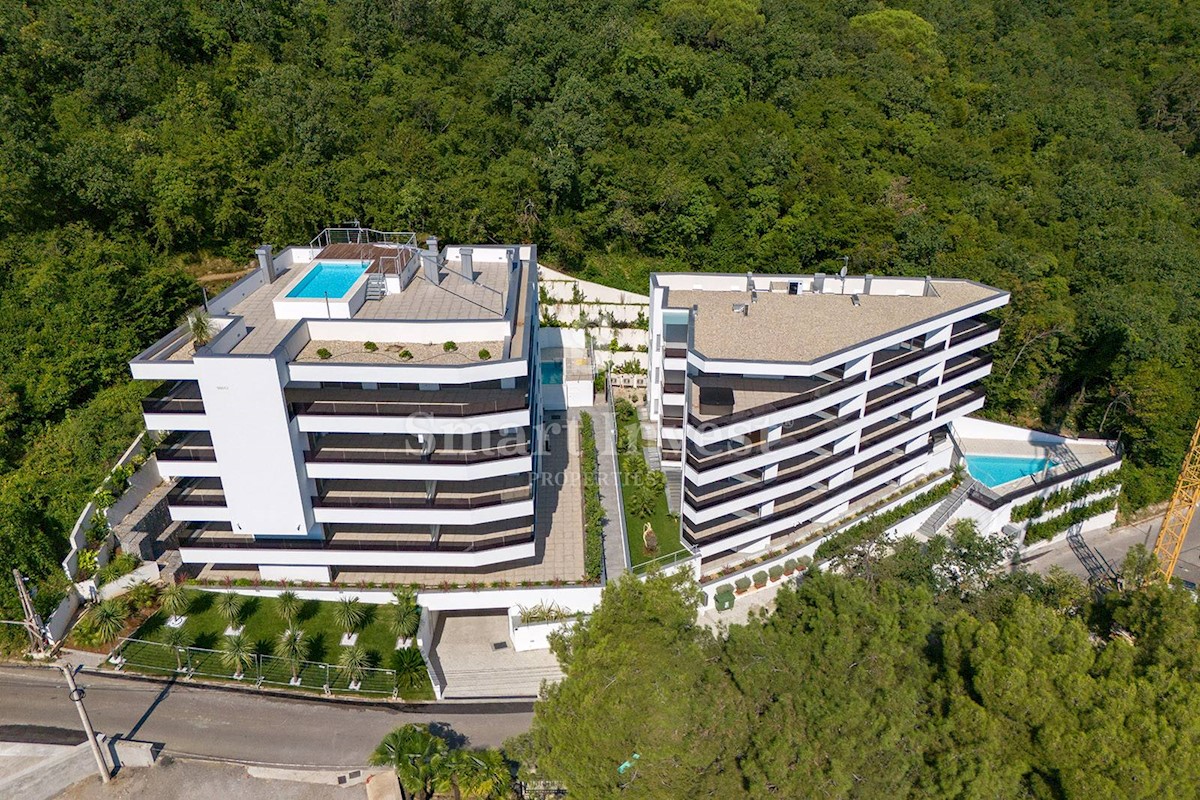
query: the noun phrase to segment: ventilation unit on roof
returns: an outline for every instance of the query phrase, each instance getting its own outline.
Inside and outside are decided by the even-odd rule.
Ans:
[[[859,294],[851,294],[852,305],[856,307],[861,306],[861,303]]]
[[[742,303],[736,303],[732,305],[732,309],[733,313],[737,314],[741,314],[743,316],[748,316],[748,304]]]

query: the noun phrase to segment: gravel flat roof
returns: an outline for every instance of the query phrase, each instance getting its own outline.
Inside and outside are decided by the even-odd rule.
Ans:
[[[1004,294],[1001,290],[964,280],[933,280],[937,296],[855,295],[804,293],[793,295],[783,291],[758,291],[757,301],[751,304],[749,292],[667,289],[666,306],[673,308],[697,308],[693,348],[708,358],[752,361],[811,362],[828,355]],[[732,310],[738,304],[749,304],[747,315]]]

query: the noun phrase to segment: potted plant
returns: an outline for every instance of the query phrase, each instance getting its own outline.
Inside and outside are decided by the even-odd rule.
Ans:
[[[782,577],[784,571],[782,565],[777,564],[770,567],[768,571],[770,580],[772,582],[778,582]]]
[[[751,579],[747,576],[738,577],[735,582],[736,594],[743,594],[750,589]]]
[[[756,589],[765,586],[768,580],[768,573],[764,571],[760,570],[753,573],[753,582]]]
[[[796,559],[788,558],[783,565],[784,575],[789,576],[793,575],[797,567],[797,563]]]
[[[800,557],[797,561],[799,571],[805,571],[812,563],[812,558],[806,555]]]

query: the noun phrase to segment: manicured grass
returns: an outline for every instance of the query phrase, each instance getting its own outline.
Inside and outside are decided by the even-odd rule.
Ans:
[[[336,670],[342,632],[333,619],[334,604],[309,600],[303,603],[296,626],[304,632],[308,658],[300,673],[303,688],[320,690],[326,681],[325,663],[330,665],[328,675],[331,689],[348,692],[348,682]],[[226,622],[215,609],[216,592],[196,591],[183,629],[190,639],[190,662],[196,673],[214,677],[229,676],[230,672],[221,662],[220,653],[207,653],[206,650],[219,651],[225,638]],[[274,656],[279,635],[286,627],[270,598],[246,597],[240,615],[244,636],[259,655]],[[366,651],[372,667],[393,670],[400,651],[395,650],[395,638],[387,628],[384,606],[363,604],[368,618],[360,628],[357,644]],[[127,659],[127,667],[144,671],[175,673],[175,656],[169,648],[133,642],[120,653]],[[150,616],[131,638],[160,644],[164,639],[166,616],[160,611]],[[291,676],[290,667],[282,659],[266,658],[262,660],[264,680],[286,685]],[[434,699],[427,675],[422,674],[419,681],[401,683],[400,694],[406,700]],[[391,675],[367,673],[362,689],[387,694],[391,692]]]
[[[632,508],[630,487],[637,487],[649,471],[644,458],[639,422],[635,406],[622,399],[615,404],[618,430],[618,466],[620,473],[626,528],[632,566],[636,567],[641,564],[680,552],[684,549],[679,540],[679,519],[669,513],[665,492],[657,492],[651,515],[644,516]],[[646,553],[642,536],[644,525],[648,522],[652,525],[657,541],[657,551]]]

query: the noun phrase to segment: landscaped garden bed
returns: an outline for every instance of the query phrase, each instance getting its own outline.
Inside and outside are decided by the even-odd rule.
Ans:
[[[399,604],[379,605],[309,600],[251,597],[229,593],[186,590],[187,605],[173,608],[168,600],[116,649],[124,669],[156,674],[187,674],[199,677],[304,690],[389,695],[396,693],[405,700],[432,700],[434,696],[423,660],[413,641],[398,650],[396,615]],[[416,631],[410,619],[405,632]],[[344,644],[348,632],[354,644]]]
[[[618,400],[615,406],[617,430],[618,462],[631,565],[635,567],[685,551],[680,541],[679,518],[669,513],[665,491],[665,478],[661,472],[651,471],[645,461],[642,446],[641,430],[636,409],[629,401]],[[648,522],[654,536],[643,536]]]

